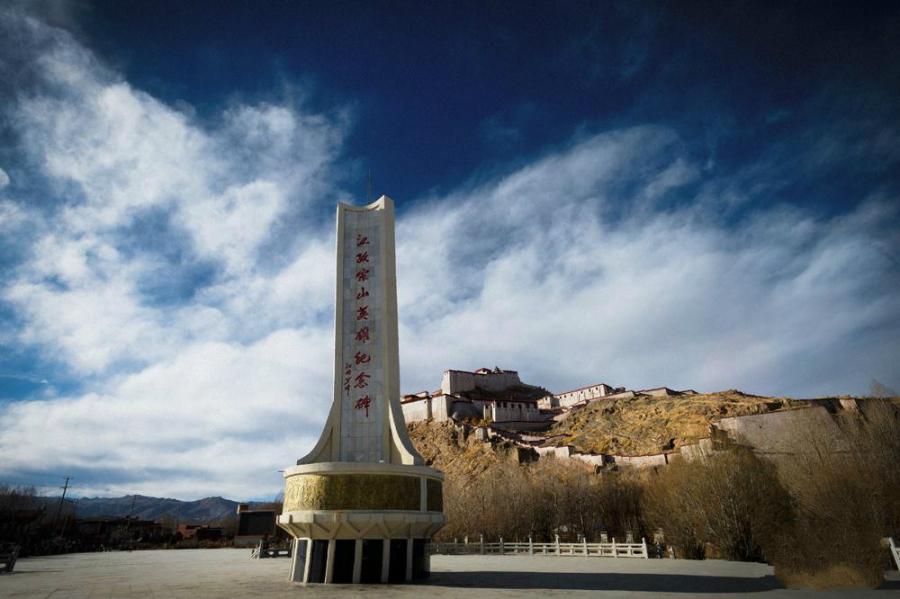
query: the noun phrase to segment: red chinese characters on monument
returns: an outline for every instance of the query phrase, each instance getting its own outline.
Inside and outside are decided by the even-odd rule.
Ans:
[[[361,372],[356,375],[354,387],[360,389],[368,387],[368,380],[372,376],[365,372]]]
[[[371,400],[369,395],[364,395],[357,400],[354,407],[358,410],[365,409],[366,418],[368,416],[368,411],[371,404]]]
[[[349,393],[350,389],[350,383],[352,375],[352,367],[349,362],[345,363],[344,374],[344,380],[343,387],[345,391]]]
[[[357,344],[370,344],[370,322],[371,317],[368,301],[371,283],[366,283],[372,280],[373,272],[368,266],[370,262],[370,242],[367,236],[357,234],[355,244],[357,249],[354,260],[355,270],[354,277],[357,282],[355,314],[356,328],[354,338]],[[375,403],[369,388],[369,381],[372,376],[368,369],[372,364],[374,356],[370,347],[363,350],[356,351],[353,360],[353,364],[346,362],[348,369],[345,373],[345,390],[348,394],[353,390],[358,390],[362,393],[353,404],[354,409],[364,411],[365,417],[369,418],[369,408]]]

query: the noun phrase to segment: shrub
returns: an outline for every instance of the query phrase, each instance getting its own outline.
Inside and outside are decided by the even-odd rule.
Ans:
[[[796,500],[797,517],[776,539],[771,553],[777,576],[787,585],[817,588],[854,587],[877,587],[883,580],[884,549],[880,546],[880,538],[900,531],[900,474],[896,465],[900,462],[900,412],[895,404],[888,401],[869,400],[861,403],[861,413],[838,416],[837,434],[819,427],[808,427],[796,432],[790,457],[779,461],[780,475]]]
[[[528,465],[505,461],[492,466],[476,476],[466,478],[448,477],[444,489],[444,502],[449,524],[436,537],[445,540],[468,537],[472,540],[483,534],[486,539],[503,538],[510,541],[525,541],[529,536],[536,541],[552,541],[558,533],[563,540],[574,541],[581,535],[591,540],[599,540],[602,530],[622,539],[628,530],[639,534],[641,527],[640,503],[641,485],[627,476],[619,473],[608,473],[598,477],[586,464],[557,461],[551,459]]]
[[[681,556],[691,559],[703,559],[709,546],[722,558],[744,561],[762,561],[766,558],[764,548],[772,544],[778,528],[791,522],[793,512],[790,497],[780,482],[775,467],[746,449],[739,447],[713,454],[688,462],[679,460],[660,472],[645,494],[644,512],[649,524],[663,529],[667,542],[677,547]]]

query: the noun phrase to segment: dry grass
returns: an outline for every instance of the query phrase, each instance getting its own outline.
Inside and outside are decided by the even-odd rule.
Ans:
[[[718,393],[660,398],[641,396],[630,399],[601,400],[572,411],[568,417],[553,426],[547,435],[564,435],[562,444],[572,445],[580,452],[619,455],[645,455],[679,447],[709,436],[709,424],[724,417],[753,415],[807,406],[803,401],[755,396],[731,390]]]
[[[449,422],[423,422],[410,423],[407,428],[413,443],[427,463],[442,471],[450,478],[467,479],[477,477],[483,472],[502,462],[512,459],[516,451],[509,443],[497,442],[490,444],[475,439],[471,429],[466,427],[457,427]]]

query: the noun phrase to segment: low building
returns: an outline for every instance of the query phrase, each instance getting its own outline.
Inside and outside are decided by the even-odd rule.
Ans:
[[[553,396],[554,398],[551,403],[557,404],[549,407],[569,407],[577,403],[585,401],[589,401],[618,393],[623,392],[625,388],[616,388],[604,383],[595,384],[560,393]]]
[[[243,503],[238,505],[236,530],[234,540],[234,547],[249,547],[256,546],[262,539],[272,539],[283,532],[276,525],[277,516],[281,513],[281,506],[277,504],[270,504],[251,507],[249,504]]]
[[[551,410],[560,407],[558,399],[553,395],[551,394],[539,399],[537,403],[538,408],[542,410]]]
[[[179,524],[177,528],[177,533],[181,536],[182,540],[188,540],[205,541],[218,540],[223,537],[223,529],[219,527],[211,527],[207,525],[189,524]]]
[[[157,542],[165,538],[170,533],[166,533],[158,522],[129,517],[92,517],[76,520],[77,534],[84,550],[96,550],[102,547],[113,547],[128,546],[135,543],[148,542]]]

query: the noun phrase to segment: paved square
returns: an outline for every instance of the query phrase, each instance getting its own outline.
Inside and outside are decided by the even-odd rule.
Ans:
[[[773,577],[771,566],[719,561],[658,560],[527,556],[436,556],[432,558],[432,577],[427,585],[338,585],[305,587],[288,583],[289,559],[249,560],[249,549],[210,549],[91,553],[21,559],[12,574],[0,575],[0,596],[5,599],[44,598],[61,599],[100,598],[205,599],[210,598],[300,599],[324,597],[409,597],[434,599],[467,596],[479,599],[506,597],[723,597],[797,597],[811,593],[785,590]],[[811,594],[815,597],[900,597],[900,576],[894,571],[882,590]]]

